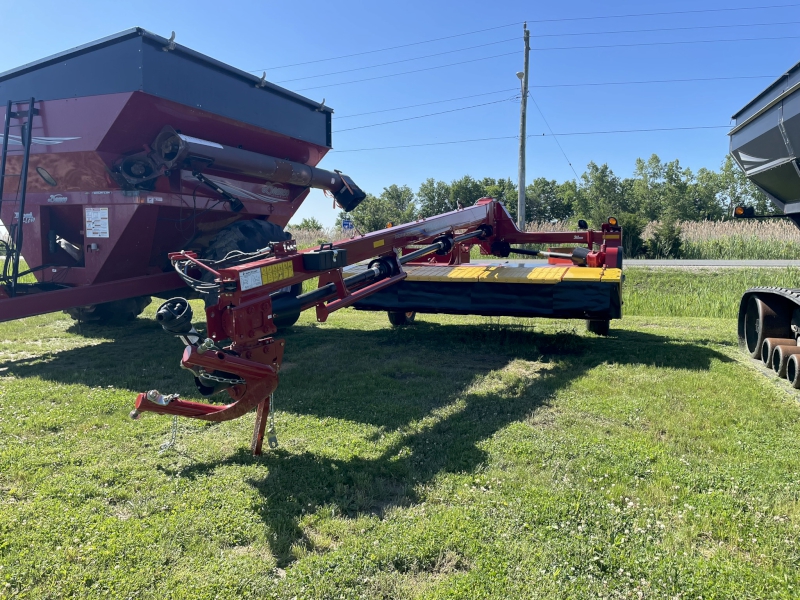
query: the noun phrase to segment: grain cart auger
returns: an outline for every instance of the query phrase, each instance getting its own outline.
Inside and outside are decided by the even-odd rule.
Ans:
[[[137,418],[142,410],[219,422],[235,418],[257,408],[256,420],[251,449],[259,455],[284,352],[284,341],[273,337],[281,321],[293,322],[303,310],[315,308],[317,320],[323,323],[332,312],[347,307],[412,314],[417,311],[467,314],[533,316],[585,319],[608,327],[608,320],[621,317],[621,229],[606,223],[599,232],[590,230],[567,233],[520,233],[500,202],[486,197],[474,206],[336,242],[314,250],[298,251],[292,242],[275,242],[262,250],[260,256],[244,256],[233,265],[230,258],[221,266],[212,261],[202,261],[192,252],[176,252],[169,256],[180,277],[195,291],[214,294],[217,301],[206,308],[206,334],[202,337],[192,325],[191,305],[183,298],[170,299],[158,309],[157,318],[167,332],[180,337],[185,346],[180,366],[192,372],[199,394],[209,396],[225,391],[231,402],[226,404],[192,402],[154,390],[138,395],[132,417]],[[549,263],[535,267],[512,264],[468,264],[471,247],[477,245],[485,255],[542,255]],[[318,289],[303,294],[275,296],[277,290],[319,277]],[[582,244],[559,252],[527,250],[514,244]],[[274,445],[274,432],[270,431],[270,445]]]
[[[800,165],[797,154],[800,150],[800,62],[792,68],[733,116],[736,124],[729,133],[731,155],[746,175],[771,201],[783,213],[779,215],[757,216],[752,207],[736,207],[734,216],[741,218],[788,218],[800,228]],[[800,389],[800,348],[797,341],[800,336],[800,289],[759,287],[747,290],[741,299],[738,317],[738,334],[740,346],[755,359],[760,359],[781,377],[786,377],[793,386]]]

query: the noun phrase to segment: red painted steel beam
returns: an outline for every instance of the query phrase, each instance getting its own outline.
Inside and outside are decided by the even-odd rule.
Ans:
[[[80,286],[59,290],[34,293],[13,298],[0,298],[0,322],[58,311],[74,307],[120,300],[142,295],[150,295],[170,290],[176,290],[186,286],[175,272],[167,272],[154,275],[138,277],[98,284]]]

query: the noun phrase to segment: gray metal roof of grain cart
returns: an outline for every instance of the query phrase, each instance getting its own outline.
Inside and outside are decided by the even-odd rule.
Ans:
[[[27,64],[0,74],[0,104],[5,105],[8,100],[21,101],[33,96],[38,100],[47,100],[140,91],[247,123],[325,147],[331,147],[331,109],[288,90],[140,28],[136,27]]]
[[[730,153],[751,181],[757,185],[785,214],[800,214],[800,167],[797,160],[800,149],[800,63],[797,63],[733,116],[736,123],[729,133],[730,139]]]

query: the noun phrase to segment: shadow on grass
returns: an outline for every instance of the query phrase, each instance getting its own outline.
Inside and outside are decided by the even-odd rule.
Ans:
[[[193,464],[179,472],[183,477],[203,477],[226,465],[264,464],[268,469],[266,478],[248,481],[263,497],[259,515],[274,534],[271,549],[282,567],[294,560],[293,544],[313,548],[313,542],[305,537],[299,522],[304,515],[324,508],[349,517],[368,514],[382,515],[388,507],[409,505],[419,501],[418,490],[444,472],[475,472],[489,458],[479,444],[513,422],[526,419],[562,389],[591,370],[607,364],[633,364],[688,370],[709,370],[713,361],[728,362],[732,359],[712,349],[653,334],[621,330],[606,338],[576,336],[571,333],[539,334],[532,327],[494,324],[446,325],[419,321],[414,327],[366,331],[301,325],[286,333],[287,351],[277,399],[278,410],[368,424],[377,430],[376,439],[384,433],[401,434],[375,458],[333,459],[309,452],[293,453],[278,449],[254,459],[245,448],[221,461]],[[35,359],[25,359],[7,363],[8,373],[18,377],[36,377],[62,382],[128,388],[131,392],[154,388],[193,396],[191,378],[175,369],[181,352],[178,345],[150,327],[141,325],[126,333],[123,343],[104,342]],[[514,378],[512,387],[502,384],[503,370],[520,369],[526,376]],[[500,377],[499,385],[477,388],[475,384],[485,377]],[[429,420],[428,426],[417,422],[448,406],[443,416]],[[517,359],[537,362],[533,373],[530,364],[514,366]]]

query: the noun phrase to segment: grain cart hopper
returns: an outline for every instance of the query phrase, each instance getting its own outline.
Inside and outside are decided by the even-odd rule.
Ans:
[[[169,251],[192,250],[204,257],[220,258],[232,250],[250,252],[287,237],[282,230],[313,187],[329,191],[343,208],[355,207],[365,194],[345,175],[315,168],[331,147],[331,109],[144,30],[136,28],[0,74],[0,123],[3,135],[0,162],[0,219],[9,233],[0,283],[0,321],[64,309],[87,322],[134,317],[150,300],[150,295],[163,294],[185,285],[169,263]],[[37,283],[22,283],[26,268],[18,266],[22,255]]]
[[[729,134],[731,155],[746,175],[771,201],[784,214],[778,216],[788,218],[800,228],[800,164],[798,160],[800,149],[800,64],[797,64],[733,116],[735,125]],[[795,388],[800,388],[800,348],[797,341],[800,334],[800,289],[758,287],[747,290],[741,300],[738,318],[738,335],[740,344],[753,358],[761,360],[780,376],[787,378]],[[773,218],[755,215],[753,209],[748,207],[737,207],[734,215],[740,218]]]

